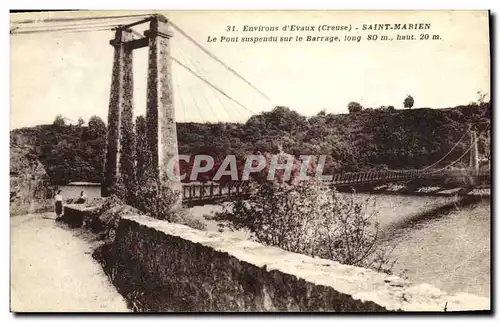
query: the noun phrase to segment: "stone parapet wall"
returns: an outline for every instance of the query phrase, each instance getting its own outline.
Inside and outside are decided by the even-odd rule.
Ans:
[[[202,231],[140,215],[134,215],[129,214],[121,218],[113,241],[102,246],[94,253],[118,290],[127,300],[134,310],[159,312],[172,311],[332,311],[365,312],[388,311],[445,311],[468,310],[490,310],[490,299],[467,294],[449,295],[427,284],[414,285],[398,277],[379,273],[359,267],[343,265],[333,261],[301,255],[215,232]]]

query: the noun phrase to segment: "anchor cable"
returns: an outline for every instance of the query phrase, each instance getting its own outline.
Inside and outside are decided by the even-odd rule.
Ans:
[[[205,94],[201,90],[199,94],[200,95],[201,95],[212,112],[212,113],[215,117],[216,122],[220,122],[220,120],[211,104],[208,101]],[[178,48],[178,49],[180,57],[182,57],[184,62],[186,62],[185,60],[187,56],[183,50],[179,47]],[[195,95],[194,91],[193,91],[191,86],[188,86],[187,88],[189,92],[190,92],[194,102],[195,98],[199,95]],[[199,72],[193,64],[193,69],[202,76],[204,76],[203,74]],[[198,108],[198,105],[196,101],[195,102],[195,103]]]
[[[249,112],[253,114],[253,112],[247,107],[230,96],[206,79],[199,75],[186,65],[181,62],[174,57],[170,55],[168,55],[168,57],[181,66],[190,72],[195,76],[220,93],[232,101],[245,109]]]
[[[185,53],[179,45],[179,51],[186,56],[189,61],[196,71],[202,76],[206,78],[208,77],[204,76],[207,74],[204,69],[199,62],[195,59],[191,57],[191,55]],[[231,117],[229,111],[226,107],[222,102],[219,96],[212,87],[209,87],[212,93],[216,98],[227,114],[230,119]],[[209,104],[208,100],[205,95],[203,96],[207,104]]]
[[[260,90],[232,68],[226,64],[207,49],[194,39],[178,26],[170,20],[169,22],[172,27],[189,40],[210,57],[222,65],[240,79],[250,86],[265,98],[269,100],[270,100],[270,98]]]

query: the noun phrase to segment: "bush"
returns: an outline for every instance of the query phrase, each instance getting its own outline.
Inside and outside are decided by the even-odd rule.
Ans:
[[[237,200],[214,217],[220,220],[228,220],[236,229],[245,228],[250,230],[258,241],[268,245],[276,246],[288,251],[334,260],[343,264],[360,266],[390,273],[394,263],[389,260],[390,251],[379,243],[379,226],[375,219],[374,213],[367,214],[366,207],[369,199],[364,204],[354,202],[353,197],[340,194],[335,190],[320,182],[309,182],[295,186],[268,183],[259,187],[255,193],[247,200]]]
[[[357,113],[362,111],[363,109],[362,105],[360,103],[356,102],[352,102],[348,103],[348,109],[349,113]]]
[[[205,223],[193,217],[186,209],[182,209],[182,204],[179,203],[179,193],[181,192],[174,191],[168,187],[162,186],[156,177],[152,174],[151,170],[147,170],[145,174],[141,179],[134,200],[134,206],[143,212],[153,217],[175,223],[186,225],[196,229],[204,230],[206,227]]]
[[[136,199],[136,207],[148,215],[152,217],[188,226],[196,229],[203,230],[206,228],[206,224],[192,216],[187,209],[183,209],[177,203],[179,199],[178,192],[175,192],[167,187],[162,187],[158,184],[151,185],[139,185],[138,192]]]
[[[178,193],[155,182],[156,183],[140,185],[138,187],[134,205],[140,210],[151,215],[153,217],[170,221],[176,211],[178,211],[175,206],[178,199]]]

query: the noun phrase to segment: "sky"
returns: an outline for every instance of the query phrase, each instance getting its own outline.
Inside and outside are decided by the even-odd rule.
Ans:
[[[332,11],[172,11],[160,12],[269,97],[265,98],[209,57],[174,29],[171,44],[172,56],[184,63],[244,106],[239,106],[208,86],[177,64],[172,64],[175,112],[177,121],[215,122],[222,121],[244,122],[250,115],[270,110],[277,105],[284,105],[306,116],[314,115],[324,109],[328,113],[346,113],[348,102],[357,101],[365,107],[393,106],[402,108],[404,98],[409,94],[415,98],[415,107],[445,108],[476,101],[478,91],[490,93],[490,77],[488,15],[486,11],[422,11],[418,12]],[[93,115],[100,116],[106,123],[109,103],[113,50],[108,41],[113,38],[113,31],[96,32],[17,34],[11,35],[11,129],[50,123],[60,114],[75,122],[80,116],[86,121]],[[208,37],[279,36],[298,36],[338,36],[343,40],[345,35],[362,36],[361,42],[280,42],[256,43],[228,42],[207,42]],[[145,114],[146,101],[147,47],[134,51],[134,101],[135,115]],[[281,26],[290,25],[316,26],[323,25],[351,25],[352,31],[314,32],[243,32],[243,26]],[[379,24],[430,23],[430,30],[384,31],[362,31],[362,25]],[[421,34],[439,35],[440,40],[390,41],[368,41],[366,37],[373,34],[382,35],[395,39],[397,34],[414,35],[418,39]],[[134,14],[143,12],[102,12],[53,13],[42,16],[62,17]],[[31,14],[11,14],[11,22],[38,17]],[[238,31],[226,32],[226,27],[234,25]],[[146,26],[135,28],[141,33]]]

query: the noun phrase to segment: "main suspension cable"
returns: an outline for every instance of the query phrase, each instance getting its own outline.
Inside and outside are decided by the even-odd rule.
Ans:
[[[16,30],[18,29],[11,30],[11,34],[15,35],[20,34],[29,34],[44,33],[63,32],[63,33],[80,32],[105,31],[103,30],[110,31],[115,26],[111,25],[109,26],[95,26],[87,28],[74,28],[76,27],[62,28],[41,29],[35,30]]]
[[[471,129],[470,127],[455,144],[444,156],[437,161],[432,164],[421,169],[418,170],[420,171],[424,171],[436,165],[442,161],[449,155],[453,152],[453,151],[458,145],[466,136],[466,135],[470,133]]]
[[[33,19],[14,21],[11,23],[18,24],[22,24],[45,23],[58,22],[77,21],[96,20],[115,19],[134,18],[146,16],[150,16],[152,14],[137,14],[133,15],[110,16],[87,17],[83,17],[61,18],[51,18]]]

